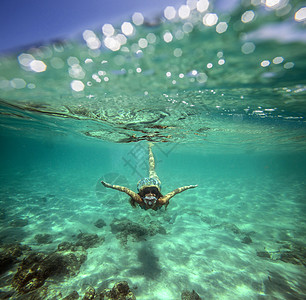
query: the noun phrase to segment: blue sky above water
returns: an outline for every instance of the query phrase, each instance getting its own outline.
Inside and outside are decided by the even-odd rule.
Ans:
[[[140,12],[146,17],[151,19],[160,14],[166,6],[173,6],[177,8],[182,4],[186,4],[186,0],[156,0],[152,1],[136,0],[64,0],[47,0],[43,1],[35,0],[22,1],[18,0],[2,0],[0,14],[0,35],[1,39],[0,48],[0,53],[7,52],[36,44],[44,43],[52,40],[56,40],[69,37],[74,34],[78,33],[87,28],[94,28],[105,23],[110,23],[117,22],[130,16],[135,12]],[[218,0],[212,1],[216,9],[220,11],[228,11],[238,4],[240,0]]]
[[[134,0],[89,0],[85,1],[81,0],[56,0],[48,1],[31,0],[27,1],[13,0],[2,0],[0,14],[0,33],[1,39],[0,48],[0,52],[6,52],[23,46],[42,42],[46,42],[53,39],[59,39],[80,32],[89,27],[93,28],[108,22],[114,22],[128,17],[133,13],[137,11],[146,16],[157,14],[169,5],[177,7],[186,2],[183,0],[156,0],[152,1]]]

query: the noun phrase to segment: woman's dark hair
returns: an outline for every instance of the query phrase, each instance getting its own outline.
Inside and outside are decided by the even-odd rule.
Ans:
[[[163,196],[157,188],[158,187],[153,186],[151,187],[147,187],[141,190],[138,194],[142,198],[147,194],[151,193],[156,195],[157,199],[158,199]],[[130,198],[130,202],[131,206],[135,208],[137,207],[136,205],[136,201],[132,198]]]

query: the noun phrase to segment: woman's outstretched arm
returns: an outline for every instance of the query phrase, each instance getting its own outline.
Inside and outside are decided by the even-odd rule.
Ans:
[[[114,189],[125,193],[131,197],[138,203],[142,203],[142,200],[140,196],[136,193],[129,189],[128,188],[116,185],[112,185],[103,181],[100,182],[105,186],[105,187]]]
[[[158,201],[163,204],[166,204],[171,198],[177,194],[189,189],[197,187],[199,185],[188,185],[190,186],[186,186],[178,188],[169,193],[164,196],[160,198],[159,199]]]

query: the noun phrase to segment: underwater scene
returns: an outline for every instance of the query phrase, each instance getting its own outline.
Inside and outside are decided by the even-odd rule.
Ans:
[[[159,16],[145,17],[138,11],[116,24],[103,24],[98,28],[86,28],[75,37],[37,45],[0,56],[0,299],[138,299],[142,300],[239,299],[306,299],[306,57],[306,2],[291,0],[245,0],[226,10],[212,0],[188,0],[184,5],[161,7]]]

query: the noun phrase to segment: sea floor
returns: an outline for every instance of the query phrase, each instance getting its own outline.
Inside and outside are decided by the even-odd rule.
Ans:
[[[26,171],[15,172],[14,177],[1,175],[1,244],[19,243],[30,246],[33,251],[50,253],[57,250],[59,244],[66,241],[74,243],[80,233],[97,234],[101,239],[86,249],[87,258],[76,276],[48,278],[44,284],[63,298],[75,290],[82,296],[88,287],[101,288],[112,287],[116,282],[126,280],[137,299],[147,300],[158,299],[181,299],[181,292],[195,290],[202,299],[306,299],[305,248],[305,181],[293,176],[276,180],[273,176],[224,178],[217,176],[203,180],[196,189],[192,189],[174,197],[166,210],[154,211],[147,211],[131,208],[125,195],[112,190],[101,189],[95,173],[90,179],[90,174],[77,173],[69,171],[60,173],[53,169],[41,169],[33,168]],[[12,291],[11,280],[17,269],[18,262],[14,268],[1,274],[1,293]],[[177,177],[168,178],[168,185],[173,186],[177,185]],[[46,240],[39,240],[36,234],[49,234]],[[99,226],[95,223],[101,219],[107,224]],[[12,294],[11,299],[18,298],[17,294]]]

